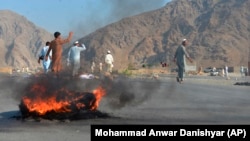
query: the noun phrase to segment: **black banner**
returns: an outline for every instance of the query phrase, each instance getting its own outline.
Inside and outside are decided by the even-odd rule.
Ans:
[[[108,139],[110,141],[120,139],[161,139],[191,139],[214,140],[250,140],[249,133],[250,135],[250,125],[91,125],[91,141],[97,141],[104,140]]]

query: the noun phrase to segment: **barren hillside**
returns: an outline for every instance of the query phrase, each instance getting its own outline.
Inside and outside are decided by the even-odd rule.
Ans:
[[[107,50],[111,50],[115,60],[114,68],[118,70],[123,70],[131,66],[135,68],[140,68],[144,65],[155,66],[160,65],[160,62],[172,63],[174,51],[181,42],[182,38],[187,38],[189,42],[189,46],[187,49],[191,56],[195,61],[196,65],[206,67],[210,66],[223,67],[224,65],[233,66],[247,65],[249,59],[250,19],[250,0],[173,0],[161,8],[156,10],[143,13],[131,17],[127,17],[115,23],[110,24],[78,40],[85,44],[88,49],[82,53],[82,64],[83,68],[88,68],[93,60],[97,64],[103,60]],[[3,67],[9,66],[14,67],[34,67],[39,66],[37,63],[37,57],[40,50],[46,41],[53,39],[52,35],[43,29],[39,28],[22,16],[10,11],[0,11],[0,45],[1,51],[0,55],[1,59],[0,66]],[[64,52],[64,58],[67,54],[67,48]]]
[[[49,33],[45,30],[38,27],[24,17],[15,13],[11,11],[4,10],[0,10],[0,48],[1,50],[0,55],[0,59],[3,61],[0,61],[0,67],[7,67],[20,68],[25,67],[34,68],[38,66],[40,66],[37,62],[38,55],[40,51],[41,47],[43,47],[44,46],[46,41],[49,41],[53,39],[53,37],[51,33]]]
[[[187,38],[190,41],[188,50],[193,58],[194,58],[197,65],[205,67],[209,66],[222,67],[226,64],[229,66],[247,65],[249,53],[250,25],[250,13],[249,9],[250,5],[250,0],[174,0],[163,7],[159,9],[140,14],[132,17],[128,17],[100,29],[79,40],[87,46],[87,50],[83,54],[82,61],[89,65],[91,61],[102,62],[107,50],[110,50],[114,56],[115,60],[115,69],[126,69],[129,65],[138,68],[144,64],[153,65],[158,65],[162,61],[169,63],[171,63],[173,58],[173,53],[183,38]]]

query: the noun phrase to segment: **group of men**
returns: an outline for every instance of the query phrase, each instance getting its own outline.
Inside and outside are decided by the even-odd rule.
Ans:
[[[69,32],[69,36],[65,39],[61,38],[61,33],[59,32],[55,32],[54,35],[55,39],[50,42],[46,42],[46,46],[42,48],[42,49],[39,56],[38,63],[40,63],[40,60],[43,60],[43,64],[44,72],[47,74],[50,68],[54,73],[57,77],[62,69],[62,50],[63,52],[62,46],[65,44],[70,42],[72,38],[73,34],[73,32]],[[186,62],[185,58],[186,58],[191,62],[193,61],[192,60],[186,50],[187,43],[188,43],[186,39],[183,39],[181,44],[176,50],[174,57],[174,61],[178,67],[178,71],[177,82],[182,83],[183,81],[183,75],[185,71]],[[86,48],[84,44],[80,44],[77,40],[75,43],[74,41],[74,46],[69,49],[67,63],[68,65],[72,65],[72,76],[77,76],[80,68],[80,53],[85,50],[86,50]],[[108,50],[104,60],[106,64],[107,68],[107,72],[112,73],[112,70],[114,66],[113,64],[114,62],[113,56],[111,54],[110,50]]]
[[[46,46],[42,49],[39,56],[38,62],[39,64],[41,59],[43,62],[44,73],[48,73],[49,69],[51,69],[58,78],[59,74],[59,73],[62,69],[62,46],[65,44],[70,42],[72,38],[73,34],[73,32],[69,32],[69,34],[67,38],[65,39],[61,38],[61,33],[59,32],[55,32],[54,35],[55,39],[50,42],[46,42]]]
[[[62,46],[65,44],[70,42],[72,38],[73,34],[73,32],[69,32],[69,34],[67,38],[63,39],[60,32],[55,32],[54,35],[55,39],[50,42],[46,42],[46,44],[42,49],[39,55],[38,62],[40,65],[40,60],[42,60],[42,64],[44,69],[44,73],[48,73],[50,69],[58,78],[60,72],[62,69],[62,53],[63,51]],[[81,44],[77,41],[75,41],[73,46],[69,49],[67,60],[67,65],[70,65],[72,69],[72,76],[74,77],[78,76],[78,72],[80,68],[80,53],[85,50],[86,50],[85,44]],[[112,74],[112,70],[114,61],[113,56],[112,56],[110,51],[108,50],[106,55],[105,58],[105,62],[107,65],[107,71]]]

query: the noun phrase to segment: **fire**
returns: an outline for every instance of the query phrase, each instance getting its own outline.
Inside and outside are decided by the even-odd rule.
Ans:
[[[64,88],[50,92],[47,90],[45,85],[41,85],[35,84],[35,86],[34,84],[29,92],[29,96],[24,96],[21,101],[22,105],[23,106],[27,109],[29,113],[34,113],[42,116],[43,115],[50,112],[61,113],[67,113],[76,111],[82,109],[92,110],[96,110],[97,109],[102,98],[106,93],[104,89],[101,87],[96,88],[98,89],[93,90],[93,93],[83,92],[76,92],[70,91]]]
[[[95,102],[91,108],[91,110],[96,110],[98,107],[102,97],[106,94],[105,90],[101,87],[99,87],[93,91],[93,95],[94,94],[96,99]]]
[[[37,98],[37,99],[33,101],[27,97],[23,97],[23,101],[25,105],[26,105],[30,112],[36,112],[40,115],[44,115],[45,114],[49,111],[62,112],[70,112],[70,109],[66,108],[70,105],[69,102],[65,101],[61,101],[57,102],[55,98],[56,97],[52,97],[46,100],[39,98]]]

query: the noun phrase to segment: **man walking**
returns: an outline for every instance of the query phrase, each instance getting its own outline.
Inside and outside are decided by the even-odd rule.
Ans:
[[[52,51],[50,51],[48,59],[46,61],[45,57],[49,48],[50,42],[46,42],[46,46],[43,47],[39,55],[38,62],[40,65],[40,60],[44,61],[43,62],[44,73],[48,73],[49,70],[51,65]]]
[[[96,66],[94,61],[92,61],[91,68],[91,72],[94,73],[95,67]]]
[[[244,67],[242,65],[240,68],[241,77],[243,78],[245,76]]]
[[[187,40],[185,39],[183,39],[182,43],[177,49],[174,56],[174,63],[175,61],[178,67],[178,71],[177,82],[182,83],[183,81],[183,75],[185,71],[186,61],[185,57],[186,58],[192,63],[193,62],[186,50],[187,42]]]
[[[102,62],[100,62],[99,65],[99,72],[102,72]]]
[[[74,77],[78,75],[78,72],[80,68],[80,55],[81,51],[87,50],[86,49],[86,48],[84,44],[81,45],[81,47],[79,43],[77,40],[74,44],[74,46],[70,48],[69,52],[68,53],[68,59],[67,59],[70,63],[72,67],[72,76]]]
[[[229,66],[225,65],[225,73],[226,79],[229,79],[228,71],[228,67]]]

